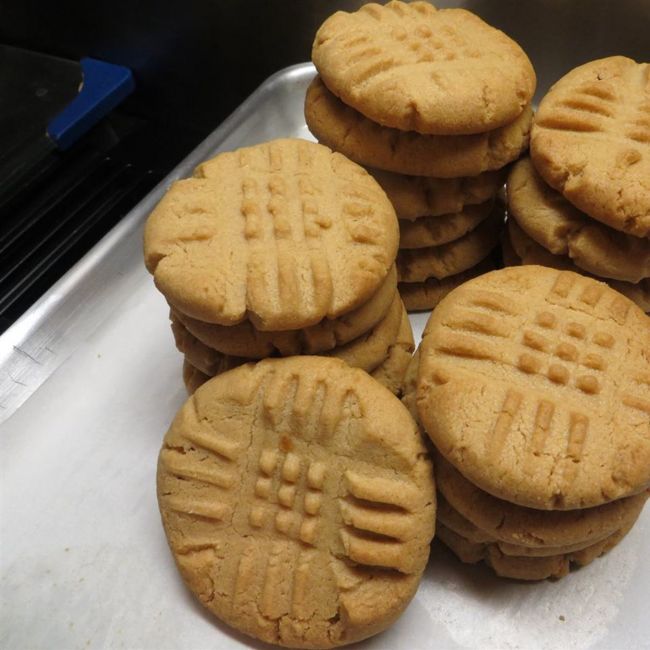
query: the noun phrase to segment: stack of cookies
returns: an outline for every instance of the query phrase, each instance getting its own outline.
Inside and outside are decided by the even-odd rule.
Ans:
[[[185,355],[183,377],[190,393],[209,378],[248,361],[273,356],[316,354],[335,356],[370,373],[398,394],[414,345],[408,317],[396,289],[395,259],[399,234],[394,209],[381,188],[362,168],[322,145],[287,138],[223,154],[198,166],[192,178],[175,182],[148,218],[145,231],[145,264],[171,307],[172,328],[178,349]]]
[[[351,643],[383,631],[401,614],[415,593],[427,562],[435,521],[435,490],[431,463],[416,425],[399,400],[365,373],[336,359],[301,356],[284,359],[270,359],[236,368],[201,386],[180,410],[165,437],[158,463],[158,502],[169,545],[185,583],[207,609],[234,628],[267,642],[298,648],[327,648]]]
[[[485,561],[498,575],[527,580],[562,577],[572,564],[585,565],[620,542],[636,521],[648,496],[650,484],[650,319],[631,301],[604,284],[572,272],[531,265],[497,270],[472,280],[450,293],[433,312],[408,375],[405,402],[436,446],[435,473],[439,497],[437,535],[463,562]]]
[[[530,263],[577,271],[602,279],[635,302],[646,312],[650,312],[650,88],[648,82],[650,64],[639,64],[628,58],[617,56],[588,63],[573,70],[554,85],[542,101],[532,130],[530,159],[521,160],[513,167],[507,182],[509,224],[503,260],[510,264]]]
[[[495,197],[504,180],[502,169],[527,147],[532,115],[530,102],[535,88],[535,73],[526,55],[516,43],[465,9],[436,10],[430,3],[392,1],[385,5],[369,4],[354,13],[338,12],[326,20],[317,33],[311,55],[319,74],[307,90],[305,109],[306,124],[319,141],[367,167],[389,196],[400,220],[400,250],[397,260],[400,292],[408,310],[430,309],[455,286],[493,267],[490,254],[497,244],[504,211],[494,207]]]

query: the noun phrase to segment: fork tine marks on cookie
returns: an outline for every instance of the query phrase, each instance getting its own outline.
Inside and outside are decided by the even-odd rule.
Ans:
[[[530,445],[530,456],[536,457],[540,455],[543,451],[551,432],[551,426],[555,409],[555,405],[549,400],[541,399],[538,404],[535,419],[532,439]]]
[[[166,498],[166,504],[169,509],[175,512],[193,517],[197,517],[221,522],[229,518],[233,510],[225,503],[215,502],[213,498],[206,499],[202,499],[195,497],[187,497],[171,496]]]
[[[516,316],[518,313],[513,300],[497,292],[483,290],[479,291],[474,290],[467,295],[466,301],[470,305],[483,308],[487,310],[497,312],[498,317],[509,316]]]
[[[398,480],[368,476],[348,469],[344,474],[345,485],[351,495],[359,499],[373,503],[393,506],[411,512],[415,510],[420,504],[422,495],[413,485]]]
[[[522,405],[523,399],[522,393],[513,389],[509,389],[506,393],[504,401],[501,410],[497,416],[493,429],[485,441],[485,450],[488,457],[493,459],[499,457],[502,453],[507,439],[512,431],[514,420]]]
[[[260,608],[262,615],[275,621],[292,610],[293,592],[293,585],[295,573],[295,568],[298,550],[295,545],[284,541],[271,543],[266,570],[262,578]]]
[[[595,100],[591,95],[586,97],[578,95],[578,96],[567,99],[560,103],[560,106],[582,112],[593,113],[608,118],[612,118],[614,114],[611,106],[608,102]]]
[[[172,449],[163,449],[161,452],[161,460],[164,464],[167,471],[174,476],[182,479],[195,481],[213,486],[229,489],[234,485],[235,477],[232,473],[219,468],[197,467],[196,463],[189,463],[184,461],[184,455]]]
[[[409,558],[405,557],[403,544],[397,542],[383,541],[378,541],[354,534],[346,530],[340,530],[340,538],[346,555],[353,561],[366,566],[393,569],[406,573],[410,562]]]
[[[228,440],[214,431],[204,432],[206,431],[188,431],[184,432],[184,438],[195,445],[200,447],[228,461],[235,461],[241,449],[241,445],[237,442]]]
[[[559,475],[556,499],[556,505],[562,506],[563,502],[563,495],[570,493],[571,487],[576,479],[581,467],[581,463],[589,429],[589,418],[583,414],[579,413],[571,413],[569,419],[568,437],[564,457],[557,466],[557,471]]]
[[[638,410],[650,415],[650,400],[631,394],[627,393],[622,395],[622,403],[626,406],[633,409]],[[648,427],[650,428],[650,423],[648,423]]]
[[[375,507],[369,508],[347,501],[341,500],[339,504],[341,515],[344,523],[352,528],[392,538],[396,540],[406,540],[412,532],[413,526],[413,518],[404,512],[396,512]]]
[[[506,338],[510,336],[511,330],[503,320],[491,315],[479,312],[464,311],[455,313],[452,317],[444,321],[443,324],[454,330],[470,332],[476,334],[482,334],[502,338]]]
[[[481,339],[475,336],[466,335],[452,330],[448,330],[443,332],[438,338],[436,348],[439,351],[451,356],[479,360],[497,361],[499,357],[499,351],[493,341]]]

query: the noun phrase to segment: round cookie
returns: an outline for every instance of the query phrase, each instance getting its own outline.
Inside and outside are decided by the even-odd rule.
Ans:
[[[483,560],[491,567],[498,576],[521,580],[535,581],[550,578],[561,578],[568,574],[572,565],[585,566],[615,547],[625,536],[629,530],[618,531],[609,537],[583,549],[560,555],[541,557],[517,557],[504,554],[496,544],[481,544],[472,542],[459,535],[439,522],[437,526],[437,537],[464,563],[476,563]]]
[[[502,242],[505,263],[510,266],[522,264],[537,264],[553,268],[572,271],[604,281],[615,290],[622,294],[634,302],[645,312],[650,312],[650,279],[645,279],[636,284],[608,279],[597,278],[580,269],[567,256],[554,255],[525,234],[514,219],[508,219],[507,235]]]
[[[386,316],[371,330],[351,342],[322,354],[322,356],[334,356],[343,360],[351,366],[361,368],[369,372],[375,369],[386,360],[390,349],[396,342],[405,310],[397,294]],[[195,337],[176,319],[172,315],[172,329],[178,350],[184,354],[187,361],[201,372],[211,377],[250,361],[252,359],[225,355],[205,345]]]
[[[311,133],[322,143],[340,152],[355,162],[378,169],[414,176],[430,176],[444,179],[477,175],[489,170],[497,170],[514,160],[527,148],[532,120],[532,109],[529,105],[514,122],[503,127],[475,135],[455,136],[422,135],[411,131],[406,132],[382,126],[366,118],[358,112],[347,106],[326,89],[320,78],[316,77],[308,87],[305,103],[305,119]]]
[[[334,356],[346,362],[351,366],[370,372],[383,363],[387,358],[391,347],[396,343],[402,322],[406,312],[400,298],[397,294],[387,314],[372,330],[358,338],[344,345],[324,353],[323,356]]]
[[[177,349],[184,354],[185,358],[195,369],[209,378],[217,375],[250,361],[251,359],[237,356],[227,355],[212,349],[204,344],[190,333],[172,311],[170,315],[171,327]]]
[[[537,266],[520,266],[487,273],[462,285],[446,296],[432,313],[420,349],[417,402],[421,422],[442,455],[459,469],[468,480],[495,496],[530,508],[567,510],[590,507],[641,492],[650,486],[650,355],[650,320],[635,304],[606,285],[574,273]]]
[[[373,328],[387,313],[396,295],[397,271],[393,264],[386,279],[370,300],[353,311],[342,315],[335,319],[325,319],[306,329],[275,332],[264,332],[257,330],[249,320],[229,327],[200,321],[177,311],[175,315],[192,334],[206,345],[225,354],[258,359],[274,356],[288,356],[296,354],[309,354],[322,353],[349,342]]]
[[[650,239],[631,236],[612,229],[590,218],[578,210],[561,195],[546,184],[535,170],[529,157],[515,163],[508,177],[508,212],[526,233],[550,252],[557,255],[568,255],[578,267],[598,276],[636,283],[650,276]]]
[[[452,508],[442,495],[438,493],[436,509],[438,521],[457,534],[473,543],[490,544],[495,544],[501,553],[508,556],[527,557],[547,557],[553,555],[559,555],[576,551],[582,550],[611,535],[611,533],[599,539],[583,540],[570,544],[559,546],[524,546],[500,541],[475,526]],[[636,521],[636,516],[630,522]]]
[[[429,278],[423,282],[406,282],[398,284],[399,292],[405,307],[409,312],[431,310],[450,292],[458,286],[471,279],[494,269],[495,264],[491,254],[475,266],[463,272],[439,280],[435,278]]]
[[[505,170],[488,171],[476,176],[457,178],[435,178],[424,176],[409,176],[368,167],[367,171],[375,178],[387,195],[394,207],[399,221],[413,221],[424,216],[440,216],[461,212],[466,206],[484,203],[494,198],[505,180]]]
[[[387,388],[396,396],[401,396],[404,389],[404,385],[414,346],[414,340],[408,314],[404,311],[396,341],[389,347],[386,359],[369,373],[374,379]],[[215,375],[208,375],[192,365],[186,356],[183,365],[183,380],[189,396],[193,393],[204,383],[211,379]],[[250,361],[244,359],[242,363]]]
[[[482,204],[465,206],[459,213],[437,216],[424,216],[414,221],[400,221],[400,249],[417,249],[441,245],[458,239],[470,232],[489,216],[493,206],[493,201],[488,201]]]
[[[560,192],[576,207],[590,216],[618,230],[640,237],[650,236],[650,64],[637,62],[621,55],[588,62],[574,69],[558,81],[541,101],[531,135],[531,156],[537,170],[547,183]]]
[[[499,234],[503,225],[503,212],[499,210],[494,210],[491,215],[472,231],[459,239],[440,246],[419,249],[405,250],[399,250],[396,263],[398,271],[398,278],[401,283],[423,282],[429,278],[443,279],[463,272],[473,267],[486,258],[499,241]]]
[[[351,643],[382,631],[398,617],[414,595],[427,560],[434,530],[435,494],[431,466],[415,423],[396,397],[361,370],[351,368],[340,360],[306,356],[267,360],[237,368],[202,385],[179,411],[164,439],[158,465],[157,492],[165,533],[183,580],[205,607],[226,623],[261,640],[290,647],[326,648]]]
[[[379,186],[366,171],[340,155],[320,145],[297,139],[281,139],[219,155],[197,167],[194,178],[175,181],[150,215],[145,226],[144,260],[158,287],[175,309],[204,322],[233,325],[249,318],[258,330],[272,331],[305,328],[326,318],[336,318],[368,301],[387,276],[397,251],[398,229],[394,209]]]
[[[531,548],[555,548],[583,542],[594,543],[633,523],[638,517],[648,497],[648,491],[591,508],[549,511],[523,507],[495,497],[474,485],[437,453],[434,457],[436,482],[439,492],[456,512],[486,536],[502,543]]]
[[[480,133],[512,122],[532,99],[537,81],[530,60],[519,46],[502,32],[488,25],[474,14],[462,9],[437,10],[429,3],[392,1],[385,5],[367,4],[354,13],[337,12],[326,20],[317,32],[312,49],[312,59],[328,88],[344,102],[377,123],[406,131],[444,135]]]
[[[395,342],[389,347],[388,355],[384,361],[370,373],[373,378],[386,387],[395,395],[400,396],[403,391],[406,373],[415,347],[413,333],[408,315],[403,306],[402,313],[402,318]]]

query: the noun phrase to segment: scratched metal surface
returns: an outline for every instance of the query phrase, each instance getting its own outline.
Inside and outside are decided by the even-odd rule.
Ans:
[[[0,435],[0,648],[219,648],[268,647],[237,634],[208,615],[184,589],[165,542],[155,499],[155,467],[162,436],[185,397],[180,371],[181,362],[168,329],[167,306],[144,269],[141,258],[142,224],[170,181],[189,174],[197,162],[219,151],[282,136],[309,137],[302,116],[302,98],[314,69],[304,64],[274,75],[12,328],[0,338],[0,391],[4,420]],[[418,593],[404,615],[389,631],[358,646],[366,649],[423,648],[537,649],[650,648],[646,593],[650,582],[650,512],[646,512],[629,536],[606,557],[558,582],[527,584],[497,579],[484,567],[464,567],[436,543]],[[411,318],[418,340],[427,315]]]

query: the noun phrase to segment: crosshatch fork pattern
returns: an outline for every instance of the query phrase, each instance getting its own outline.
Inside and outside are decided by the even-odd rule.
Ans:
[[[609,288],[574,273],[544,270],[540,285],[549,287],[545,295],[527,297],[527,305],[513,300],[513,296],[493,282],[482,288],[466,286],[452,308],[445,310],[425,336],[431,384],[442,388],[454,378],[470,377],[484,384],[498,398],[500,407],[495,416],[488,417],[487,427],[482,431],[482,452],[491,465],[497,465],[516,450],[522,472],[533,472],[538,462],[549,462],[549,482],[558,493],[556,507],[564,507],[561,500],[587,466],[601,473],[606,465],[619,485],[604,490],[634,490],[625,477],[636,471],[626,466],[650,455],[650,366],[646,350],[650,349],[650,334],[644,316],[633,304]],[[445,445],[464,445],[452,435]],[[645,487],[642,481],[636,489]]]
[[[493,129],[513,121],[530,100],[534,91],[535,77],[528,59],[517,45],[502,33],[490,27],[473,14],[457,9],[437,10],[426,2],[405,3],[396,1],[385,5],[369,4],[354,13],[339,12],[328,19],[317,32],[312,52],[312,59],[326,84],[334,94],[375,122],[403,130],[444,135],[478,133]],[[461,76],[464,84],[454,83]],[[429,84],[420,83],[425,78]]]
[[[547,110],[536,122],[537,126],[553,130],[564,130],[578,133],[597,134],[614,139],[632,148],[627,151],[633,152],[638,161],[648,154],[647,150],[650,144],[650,64],[631,69],[630,75],[617,84],[603,80],[583,82],[565,92],[548,106],[554,108],[553,113]],[[638,93],[628,93],[628,86],[638,87]]]
[[[232,325],[249,316],[259,329],[276,331],[311,326],[327,316],[334,317],[351,310],[369,299],[386,277],[396,253],[398,234],[393,208],[373,179],[361,168],[323,146],[300,140],[280,140],[221,155],[198,166],[194,178],[176,182],[149,218],[145,239],[145,258],[158,286],[172,304],[184,313],[204,321]]]
[[[650,233],[650,127],[650,64],[636,62],[621,55],[589,62],[572,70],[554,85],[540,103],[531,135],[531,156],[537,170],[548,184],[563,194],[577,208],[591,217],[623,232],[639,237],[647,237]]]
[[[430,464],[417,455],[425,451],[415,434],[410,452],[395,439],[386,441],[385,434],[376,434],[368,403],[363,396],[376,385],[362,373],[356,373],[342,363],[328,360],[319,376],[304,376],[284,365],[276,372],[264,361],[256,369],[237,370],[247,388],[230,397],[224,382],[224,394],[215,404],[222,417],[205,407],[206,393],[200,390],[184,409],[179,426],[168,433],[159,468],[159,493],[164,522],[179,564],[195,577],[207,568],[194,566],[210,548],[210,559],[223,574],[220,586],[229,607],[255,600],[266,616],[273,617],[280,611],[297,616],[315,599],[308,594],[324,588],[345,591],[352,599],[354,590],[372,575],[382,593],[398,584],[411,590],[424,567],[433,530],[433,487]],[[394,420],[395,427],[414,427],[406,411]],[[243,422],[226,416],[241,408],[246,412]],[[182,526],[185,532],[179,539],[173,532]],[[234,435],[244,425],[246,436]],[[341,376],[353,372],[354,380]]]

